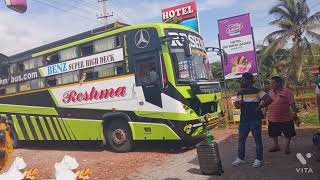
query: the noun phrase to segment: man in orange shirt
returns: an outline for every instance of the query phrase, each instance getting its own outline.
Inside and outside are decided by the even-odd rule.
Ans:
[[[299,120],[297,114],[297,110],[295,104],[293,93],[289,89],[285,88],[282,78],[278,76],[271,77],[271,88],[272,88],[269,92],[269,94],[273,100],[272,104],[268,106],[269,121],[268,132],[270,137],[274,140],[274,146],[268,152],[273,152],[280,151],[280,147],[278,141],[278,137],[283,133],[286,138],[285,149],[285,154],[290,154],[290,139],[296,135],[294,124],[295,123],[299,124]]]

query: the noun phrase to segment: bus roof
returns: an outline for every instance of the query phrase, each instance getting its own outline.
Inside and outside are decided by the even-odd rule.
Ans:
[[[192,29],[181,25],[165,23],[153,23],[133,25],[124,24],[125,23],[123,23],[118,22],[114,23],[91,30],[72,36],[47,44],[28,50],[11,56],[10,59],[11,59],[10,63],[15,63],[23,61],[32,57],[36,57],[45,54],[63,49],[68,47],[63,46],[69,44],[73,43],[74,45],[78,44],[82,44],[82,43],[78,41],[81,41],[85,39],[96,39],[113,34],[114,33],[120,32],[133,29],[140,28],[154,27],[157,28],[174,28],[186,30],[196,32]],[[90,40],[87,41],[90,42]],[[97,37],[95,38],[92,37]]]

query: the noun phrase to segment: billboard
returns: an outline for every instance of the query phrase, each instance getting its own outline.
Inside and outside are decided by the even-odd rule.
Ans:
[[[176,6],[167,8],[162,10],[162,21],[166,23],[171,23],[180,24],[191,28],[197,31],[199,31],[198,15],[196,4],[195,2],[190,2],[188,3],[183,4]]]
[[[253,35],[250,20],[249,14],[245,14],[237,16],[218,20],[219,38],[220,44],[220,48],[224,49],[228,55],[228,60],[224,64],[224,73],[225,79],[229,79],[240,78],[244,72],[249,72],[257,76],[257,68],[256,55],[254,45]]]
[[[27,0],[4,0],[7,7],[11,9],[20,13],[22,13],[26,12],[27,8]]]

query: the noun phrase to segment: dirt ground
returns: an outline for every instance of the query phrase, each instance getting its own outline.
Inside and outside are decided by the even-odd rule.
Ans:
[[[13,159],[18,156],[23,157],[23,158],[27,165],[26,170],[33,168],[37,168],[39,172],[37,179],[49,179],[54,178],[55,171],[54,166],[55,162],[60,162],[65,155],[75,157],[80,166],[77,170],[80,170],[86,168],[92,168],[93,173],[90,179],[95,180],[118,179],[122,179],[128,177],[132,174],[136,173],[141,168],[152,166],[162,166],[164,161],[173,157],[181,153],[187,152],[190,149],[174,149],[174,145],[165,143],[161,144],[157,142],[151,143],[139,143],[135,152],[125,153],[114,153],[107,149],[99,147],[97,143],[90,144],[86,143],[60,144],[24,144],[24,147],[19,149],[14,150]],[[236,131],[234,130],[228,130],[224,131],[215,131],[215,137],[225,136],[225,133]],[[6,167],[7,170],[10,167]]]
[[[296,153],[300,152],[304,155],[309,152],[316,151],[311,142],[311,134],[317,130],[309,127],[305,127],[297,131],[298,136],[292,140],[292,153],[284,156],[283,152],[272,153],[268,153],[267,149],[271,146],[271,142],[265,131],[263,135],[265,151],[265,159],[264,166],[258,170],[251,167],[255,156],[254,142],[252,137],[249,137],[247,143],[247,159],[249,163],[239,167],[234,167],[230,165],[236,156],[237,138],[237,129],[214,130],[213,135],[218,143],[223,166],[225,173],[221,176],[206,176],[201,174],[199,167],[196,151],[194,148],[188,149],[176,150],[167,148],[165,144],[140,144],[135,152],[125,153],[115,153],[104,149],[95,144],[47,145],[37,145],[37,148],[32,145],[28,145],[22,149],[18,149],[14,151],[14,157],[19,156],[23,157],[27,165],[25,169],[36,168],[40,171],[37,179],[48,179],[54,178],[54,164],[62,159],[64,155],[69,155],[75,157],[80,166],[77,170],[85,168],[91,168],[93,173],[90,179],[96,180],[119,179],[127,180],[132,179],[198,179],[217,179],[244,180],[248,179],[257,180],[264,179],[268,180],[288,178],[287,179],[320,180],[320,162],[316,162],[313,158],[308,159],[307,166],[302,166],[296,157]],[[298,174],[295,169],[301,167],[311,167],[314,173],[310,174]],[[282,144],[284,139],[281,139]]]

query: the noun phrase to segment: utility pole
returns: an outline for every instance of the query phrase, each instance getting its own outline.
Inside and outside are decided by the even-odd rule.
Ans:
[[[107,7],[106,2],[107,1],[109,0],[97,0],[99,1],[97,2],[102,4],[102,15],[98,17],[98,19],[102,19],[100,18],[104,19],[103,22],[105,26],[108,24],[108,20],[107,22],[108,17],[114,16],[113,15],[113,13],[109,14],[107,11]]]

